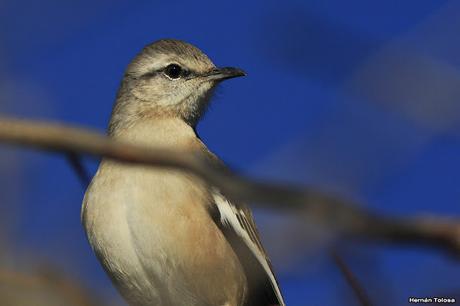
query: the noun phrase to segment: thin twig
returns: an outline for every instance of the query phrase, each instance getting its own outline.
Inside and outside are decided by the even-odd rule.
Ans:
[[[88,186],[91,180],[91,176],[89,174],[87,170],[84,166],[81,158],[77,154],[73,153],[69,153],[67,154],[66,155],[67,159],[72,169],[75,173],[79,180],[83,188],[86,189]]]
[[[369,211],[349,201],[307,188],[300,188],[257,181],[223,170],[197,155],[177,151],[141,146],[115,140],[92,131],[56,124],[8,119],[0,119],[0,142],[69,154],[84,155],[108,158],[122,162],[172,168],[189,172],[217,187],[232,200],[249,202],[271,208],[301,211],[313,216],[315,220],[340,234],[380,241],[436,247],[460,258],[460,220],[437,217],[412,217],[400,218],[383,216]]]
[[[348,266],[343,258],[339,255],[337,251],[332,251],[332,257],[334,261],[340,270],[345,279],[355,294],[361,306],[371,306],[373,305],[364,288],[360,283],[352,271]]]

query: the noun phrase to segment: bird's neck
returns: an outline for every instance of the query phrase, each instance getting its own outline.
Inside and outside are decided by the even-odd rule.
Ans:
[[[143,120],[138,120],[134,123],[124,128],[117,129],[111,133],[111,136],[116,139],[142,145],[183,149],[196,149],[197,144],[201,143],[192,127],[179,118],[162,118],[160,119],[146,118]]]

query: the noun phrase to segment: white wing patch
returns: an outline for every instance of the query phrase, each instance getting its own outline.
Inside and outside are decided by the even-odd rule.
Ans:
[[[248,216],[243,209],[237,207],[229,202],[218,190],[214,190],[213,193],[214,200],[220,214],[220,222],[224,225],[232,228],[248,247],[258,261],[262,266],[270,280],[270,283],[281,305],[279,306],[285,306],[280,290],[267,258],[263,251],[263,249],[254,228],[248,220],[252,216]]]

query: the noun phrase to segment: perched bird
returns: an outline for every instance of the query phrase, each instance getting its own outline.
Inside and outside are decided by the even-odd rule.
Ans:
[[[121,163],[110,160],[103,160],[84,197],[82,211],[82,221],[92,248],[119,291],[130,305],[181,306],[254,306],[285,305],[268,258],[262,246],[250,210],[243,204],[230,202],[216,189],[193,175],[177,170]],[[128,66],[121,84],[113,110],[109,126],[109,136],[115,139],[136,144],[179,150],[187,154],[199,154],[224,168],[223,164],[205,145],[197,135],[195,127],[207,107],[213,88],[223,80],[246,75],[242,70],[235,68],[217,68],[206,55],[197,48],[183,41],[167,39],[146,46]]]

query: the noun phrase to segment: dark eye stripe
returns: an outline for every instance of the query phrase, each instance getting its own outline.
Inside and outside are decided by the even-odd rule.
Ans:
[[[183,69],[182,74],[183,77],[186,78],[194,74],[189,70],[185,69]]]
[[[159,72],[160,71],[152,71],[148,72],[140,76],[142,77],[139,78],[143,79],[147,79],[155,77]]]
[[[164,73],[165,69],[166,68],[162,68],[162,69],[150,71],[151,72],[147,72],[139,77],[142,79],[147,79],[152,78],[156,76],[161,73]],[[193,71],[185,69],[182,69],[182,73],[181,76],[187,79],[187,78],[191,78],[198,75]]]

